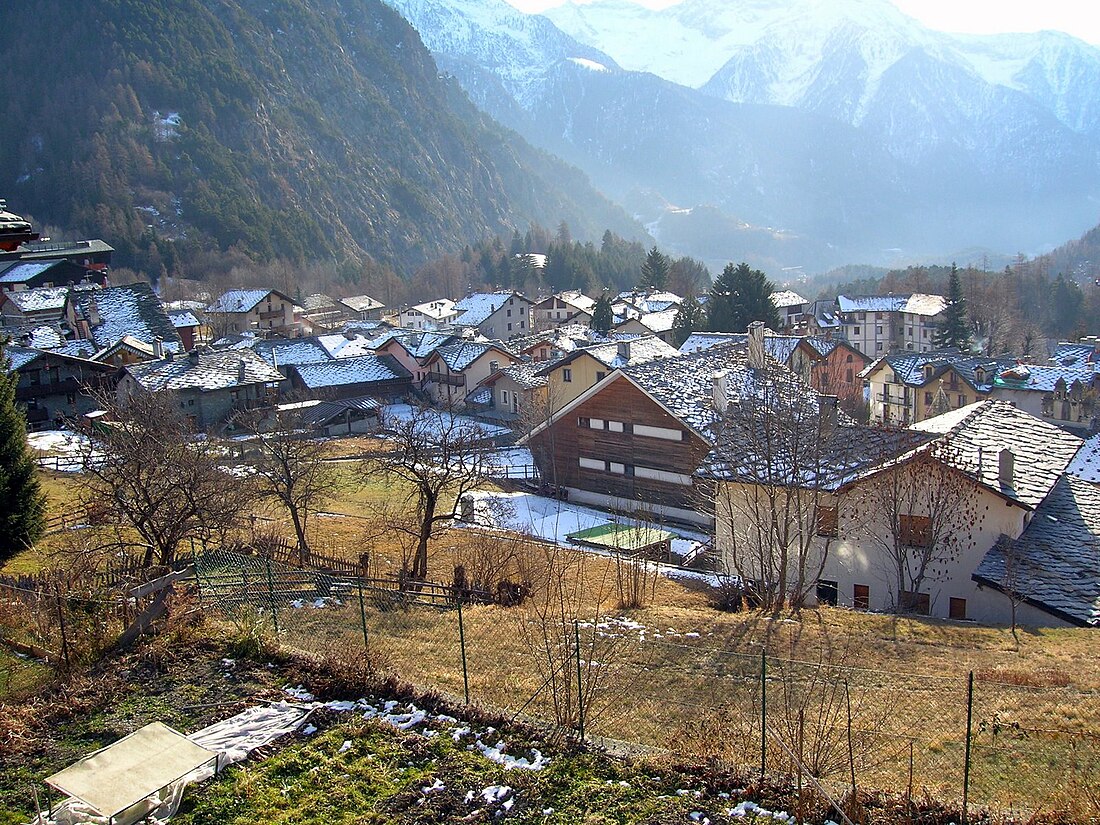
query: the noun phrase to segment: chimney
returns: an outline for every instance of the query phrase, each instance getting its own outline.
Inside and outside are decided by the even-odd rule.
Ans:
[[[164,358],[164,351],[163,340],[159,336],[154,338],[152,344],[154,358],[159,360]]]
[[[199,353],[197,347],[188,353],[188,357],[191,364],[198,364],[199,360]]]
[[[238,366],[238,371],[237,380],[239,384],[244,384],[247,379],[247,365],[244,360],[240,360]]]
[[[1014,489],[1014,454],[1008,447],[1000,450],[998,457],[999,459],[999,483],[1003,487]]]
[[[753,369],[763,369],[765,366],[764,349],[764,332],[765,326],[763,322],[759,321],[753,321],[748,328],[748,366]]]
[[[630,340],[622,340],[617,343],[617,356],[628,362],[629,362],[631,355]]]
[[[726,379],[728,374],[728,370],[720,370],[714,372],[711,377],[712,387],[712,399],[715,410],[720,414],[724,414],[728,405],[728,401],[726,391]]]
[[[90,327],[96,327],[100,325],[101,321],[101,317],[99,313],[95,296],[93,295],[89,301],[86,314],[88,323]]]

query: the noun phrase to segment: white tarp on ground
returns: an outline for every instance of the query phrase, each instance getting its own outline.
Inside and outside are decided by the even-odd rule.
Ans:
[[[246,758],[255,749],[271,743],[301,726],[312,712],[313,707],[280,702],[250,708],[237,715],[207,727],[186,737],[172,731],[192,748],[206,754],[206,761],[200,766],[174,778],[163,794],[152,793],[140,798],[138,802],[150,801],[143,807],[142,816],[155,825],[164,822],[176,812],[184,789],[190,784],[204,781],[214,775],[214,759],[216,755],[217,770]],[[103,809],[92,800],[94,808],[76,797],[62,802],[49,819],[44,815],[36,822],[47,825],[106,825],[108,818],[99,814]],[[63,772],[50,778],[51,784],[75,795],[75,790],[52,781]],[[123,823],[122,819],[116,818],[116,824]]]

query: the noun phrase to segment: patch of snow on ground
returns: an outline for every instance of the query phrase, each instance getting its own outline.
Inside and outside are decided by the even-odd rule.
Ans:
[[[609,71],[608,67],[601,63],[585,58],[572,57],[567,60],[583,68],[598,72],[607,72]]]

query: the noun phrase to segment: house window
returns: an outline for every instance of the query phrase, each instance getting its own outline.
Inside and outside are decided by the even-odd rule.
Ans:
[[[853,607],[858,610],[870,610],[870,589],[868,585],[855,584],[853,587]]]
[[[489,364],[490,372],[495,373],[499,371],[499,361],[495,360],[490,360]]]
[[[901,611],[921,615],[929,615],[930,611],[930,596],[926,593],[917,593],[901,590],[899,594],[898,606]]]
[[[966,611],[966,598],[961,598],[951,597],[949,600],[949,618],[955,620],[964,620],[967,618]]]
[[[832,606],[836,606],[838,602],[838,582],[826,580],[818,580],[816,587],[816,597],[818,603]]]
[[[850,384],[854,381],[853,370],[850,368],[846,370],[846,382]]]
[[[606,463],[602,460],[591,459],[584,457],[579,457],[578,461],[580,468],[589,469],[602,471],[606,470]]]
[[[623,475],[626,473],[626,465],[622,463],[614,462],[609,462],[609,472],[616,474]]]
[[[607,421],[607,430],[614,432],[620,432],[620,433],[624,431],[624,426],[623,422],[615,421]]]
[[[931,521],[929,517],[902,514],[899,518],[899,537],[902,544],[914,547],[926,548],[931,546]]]
[[[846,362],[850,364],[853,360],[853,355],[849,353],[846,357]]]
[[[520,320],[520,327],[521,329],[525,329],[525,321]]]
[[[959,394],[957,400],[957,406],[960,408],[966,405],[966,396]]]
[[[817,535],[827,537],[836,537],[838,534],[838,511],[836,506],[819,506],[816,511],[816,529]]]
[[[931,406],[933,402],[933,396],[931,392],[924,392],[924,402],[926,406]]]
[[[639,466],[634,466],[634,474],[636,477],[649,479],[657,481],[685,486],[690,486],[692,482],[689,475],[672,472]]]
[[[876,335],[882,335],[883,330],[882,326],[877,326],[876,329]]]
[[[604,420],[595,418],[589,418],[589,428],[594,429],[602,430],[605,428],[605,424]]]
[[[571,368],[563,368],[562,375],[563,381],[567,383],[572,383],[572,372]]]
[[[507,311],[507,317],[512,317],[512,311],[513,310],[509,309]]]
[[[662,439],[672,441],[679,441],[683,440],[683,430],[635,424],[632,431],[636,435]]]
[[[590,428],[591,422],[589,418],[585,417],[578,417],[578,427],[583,428]]]
[[[876,351],[881,351],[883,348],[883,343],[881,342],[877,342],[876,345]]]
[[[509,403],[509,392],[506,390],[501,390],[500,394],[501,400],[503,406],[507,407]]]
[[[854,330],[854,335],[860,335],[860,327],[855,325]]]

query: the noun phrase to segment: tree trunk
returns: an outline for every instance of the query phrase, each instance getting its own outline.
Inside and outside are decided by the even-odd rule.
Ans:
[[[304,522],[300,514],[297,506],[288,505],[288,509],[290,513],[297,539],[299,555],[299,561],[304,564],[309,562],[311,553],[307,541]]]
[[[427,579],[428,555],[428,546],[433,525],[436,506],[436,498],[430,495],[425,501],[416,551],[413,562],[413,566],[410,577],[421,581]]]

